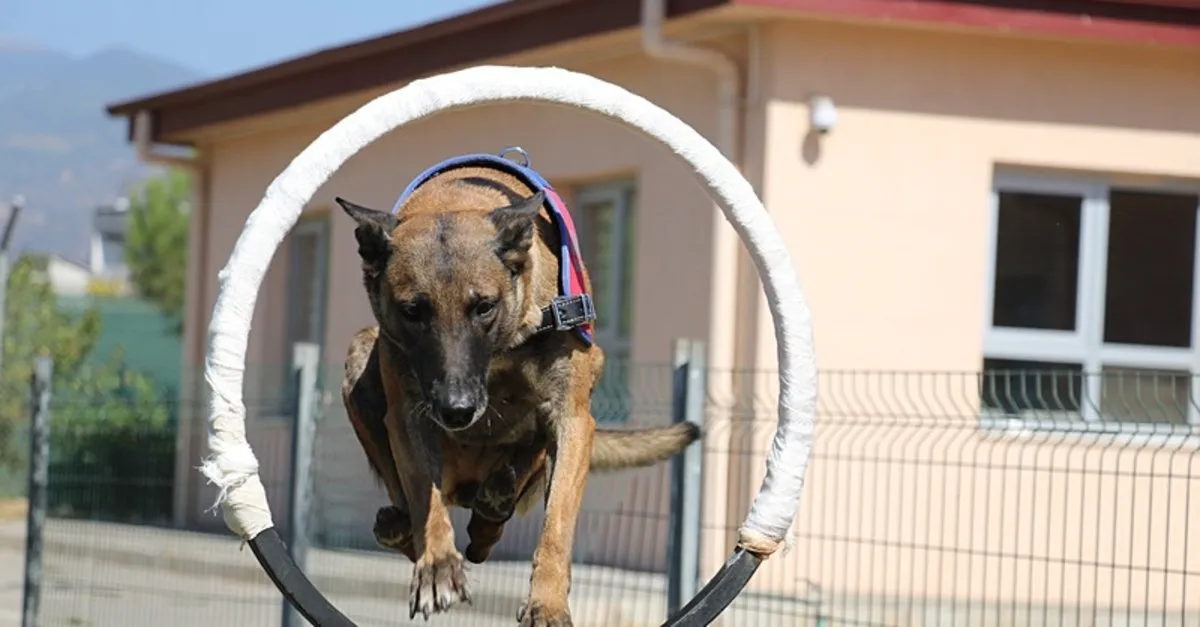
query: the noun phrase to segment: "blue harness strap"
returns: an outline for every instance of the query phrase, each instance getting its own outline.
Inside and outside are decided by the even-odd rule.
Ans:
[[[450,170],[466,167],[489,167],[512,175],[535,192],[542,191],[546,197],[545,205],[560,235],[559,266],[559,294],[550,305],[543,308],[543,321],[536,332],[551,330],[574,330],[587,347],[593,343],[592,324],[596,317],[591,295],[587,293],[583,279],[583,262],[570,212],[561,198],[545,178],[526,164],[518,163],[501,155],[474,153],[449,158],[426,169],[410,182],[393,205],[391,213],[397,215],[404,203],[416,189],[431,179]]]

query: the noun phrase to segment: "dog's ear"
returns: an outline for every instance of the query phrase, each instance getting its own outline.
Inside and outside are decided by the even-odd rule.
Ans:
[[[381,269],[386,262],[391,250],[390,233],[398,224],[397,218],[390,213],[380,211],[361,206],[336,196],[335,200],[356,223],[355,236],[359,246],[358,252],[363,261],[376,269]]]
[[[515,273],[520,273],[523,269],[533,242],[535,220],[545,200],[545,191],[539,191],[530,197],[520,200],[511,205],[495,209],[490,214],[490,218],[497,231],[495,242],[496,253],[510,270]]]

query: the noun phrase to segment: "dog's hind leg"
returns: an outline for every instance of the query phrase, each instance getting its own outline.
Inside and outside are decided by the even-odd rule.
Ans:
[[[392,450],[385,421],[388,406],[380,370],[377,326],[361,329],[354,337],[347,352],[342,389],[343,403],[353,429],[366,456],[371,473],[385,486],[391,505],[378,509],[373,530],[376,541],[381,546],[399,551],[412,561],[416,561],[411,532],[411,522],[401,483],[392,458]]]
[[[492,471],[479,486],[472,504],[472,515],[467,528],[470,541],[465,552],[465,558],[474,563],[481,563],[487,559],[491,550],[500,539],[505,525],[518,509],[518,504],[529,497],[527,491],[536,490],[545,467],[545,453],[542,447],[533,446],[514,454],[512,458]]]
[[[352,339],[345,361],[345,371],[342,384],[342,400],[353,430],[366,456],[370,470],[383,483],[393,505],[402,506],[404,502],[399,477],[392,462],[392,451],[385,421],[388,403],[380,368],[377,326],[361,329]]]
[[[398,551],[405,555],[411,561],[415,562],[417,558],[414,547],[412,529],[411,518],[407,510],[396,506],[383,506],[377,512],[373,532],[377,543],[384,547]]]
[[[471,562],[477,564],[483,563],[489,556],[492,549],[501,539],[506,521],[497,521],[489,519],[477,511],[473,511],[467,527],[467,531],[470,541],[464,553],[466,559]]]

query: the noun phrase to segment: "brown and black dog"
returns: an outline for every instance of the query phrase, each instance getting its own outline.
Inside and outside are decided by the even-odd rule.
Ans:
[[[454,504],[472,510],[466,559],[484,562],[514,512],[523,514],[544,495],[546,520],[535,552],[528,598],[517,613],[521,626],[571,626],[568,598],[574,532],[589,472],[648,466],[670,459],[700,437],[699,429],[687,423],[637,430],[598,430],[590,410],[591,393],[605,366],[603,350],[568,331],[544,328],[542,311],[558,293],[560,237],[544,205],[545,197],[508,172],[488,167],[460,167],[440,174],[417,188],[394,215],[336,199],[353,220],[367,296],[377,324],[358,332],[348,352],[342,399],[373,473],[383,482],[392,505],[378,512],[374,532],[380,544],[399,550],[415,563],[410,590],[410,616],[447,611],[456,601],[470,601],[470,592],[447,509]]]

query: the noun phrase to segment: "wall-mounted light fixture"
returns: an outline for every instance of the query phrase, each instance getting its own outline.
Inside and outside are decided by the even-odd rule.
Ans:
[[[809,106],[810,124],[812,129],[823,135],[828,133],[837,124],[838,112],[835,104],[830,97],[823,94],[815,94],[809,97]]]

